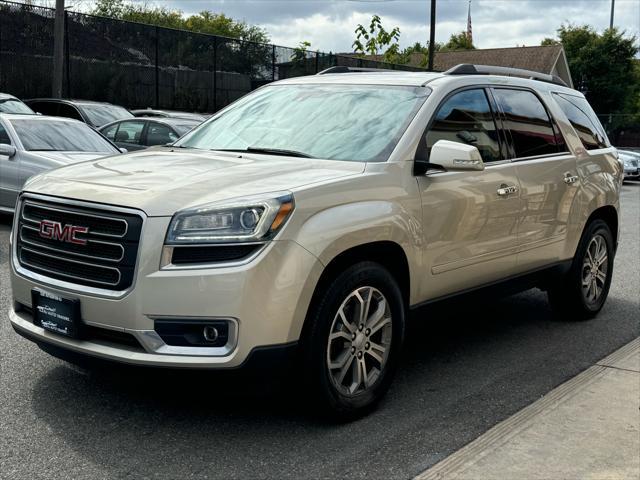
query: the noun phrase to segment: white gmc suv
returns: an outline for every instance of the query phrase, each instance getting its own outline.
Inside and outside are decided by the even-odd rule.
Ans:
[[[615,151],[583,95],[550,76],[517,70],[464,65],[443,73],[371,72],[336,67],[317,75],[276,82],[247,95],[171,145],[59,168],[29,180],[18,200],[12,237],[12,280],[14,307],[8,314],[15,331],[55,355],[75,361],[89,357],[132,364],[174,368],[235,369],[278,359],[302,369],[312,401],[338,417],[355,416],[375,404],[389,387],[400,353],[410,308],[497,283],[546,289],[554,310],[569,319],[589,319],[601,309],[608,294],[618,238],[619,194],[623,173]]]

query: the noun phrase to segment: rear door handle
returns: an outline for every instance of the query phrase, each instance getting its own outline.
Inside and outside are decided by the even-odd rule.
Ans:
[[[564,178],[564,182],[569,185],[572,184],[576,183],[579,179],[579,177],[575,175],[571,175],[571,173],[570,172],[566,172]]]
[[[517,193],[518,189],[516,186],[511,186],[504,184],[503,183],[497,191],[498,196],[506,196]]]

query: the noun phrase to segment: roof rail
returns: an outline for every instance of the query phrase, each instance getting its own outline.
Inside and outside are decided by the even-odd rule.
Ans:
[[[464,64],[459,64],[442,73],[450,75],[495,75],[519,77],[532,79],[564,86],[569,87],[561,78],[555,75],[551,75],[524,69],[505,67],[484,65]]]
[[[396,72],[396,70],[387,69],[367,68],[358,67],[340,66],[333,66],[321,71],[316,74],[319,75],[329,74],[344,73],[353,73],[376,72]]]

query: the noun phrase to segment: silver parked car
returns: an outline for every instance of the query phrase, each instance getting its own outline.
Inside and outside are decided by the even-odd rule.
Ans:
[[[15,206],[17,195],[29,177],[46,170],[78,162],[121,153],[119,149],[100,134],[85,124],[76,120],[54,117],[14,114],[0,114],[0,211],[12,212]]]
[[[618,150],[619,159],[623,165],[624,171],[624,179],[640,179],[640,153],[632,151],[626,150]]]
[[[9,94],[4,93],[0,93],[0,113],[5,113],[28,114],[33,115],[36,113],[23,102],[14,96]]]

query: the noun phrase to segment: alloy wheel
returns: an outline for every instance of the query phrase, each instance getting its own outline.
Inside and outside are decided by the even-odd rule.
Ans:
[[[609,266],[606,240],[602,235],[598,234],[591,239],[587,248],[583,263],[582,274],[582,290],[585,300],[592,305],[598,303],[604,293],[606,284]]]
[[[392,336],[392,317],[389,303],[383,294],[375,287],[365,286],[352,291],[341,304],[333,320],[329,333],[326,357],[327,365],[332,383],[343,395],[351,396],[359,394],[372,388],[381,377],[388,360]]]

